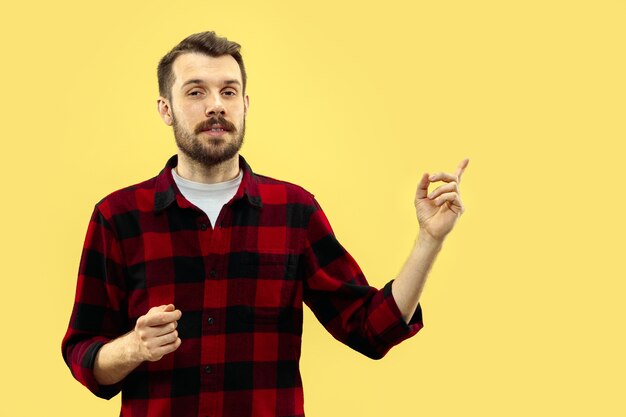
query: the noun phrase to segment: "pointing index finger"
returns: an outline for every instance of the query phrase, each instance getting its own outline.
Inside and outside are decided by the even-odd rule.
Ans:
[[[469,161],[469,158],[465,158],[467,159],[462,160],[458,166],[456,171],[455,173],[458,179],[458,183],[460,183],[461,179],[461,177],[465,169],[468,165]]]

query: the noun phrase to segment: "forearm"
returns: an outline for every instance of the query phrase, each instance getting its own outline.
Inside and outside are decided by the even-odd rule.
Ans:
[[[394,281],[392,287],[392,294],[402,314],[404,321],[408,323],[416,309],[428,275],[431,268],[444,242],[429,237],[426,233],[420,232],[417,239],[414,247],[397,278]]]
[[[143,362],[135,347],[137,343],[135,342],[136,334],[132,331],[109,342],[101,347],[96,356],[94,364],[94,376],[99,384],[104,385],[111,385],[121,381],[140,364]]]

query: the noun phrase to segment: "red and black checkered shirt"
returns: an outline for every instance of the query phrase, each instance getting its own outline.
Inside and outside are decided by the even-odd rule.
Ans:
[[[370,358],[381,358],[393,346],[418,332],[423,327],[420,305],[407,326],[391,293],[391,281],[381,291],[369,286],[358,265],[337,240],[322,210],[312,195],[301,187],[253,173],[242,156],[239,160],[244,176],[235,195],[221,211],[213,228],[206,214],[185,199],[176,186],[171,173],[178,161],[174,155],[159,175],[149,180],[113,193],[97,204],[90,221],[80,264],[75,302],[68,329],[62,344],[63,356],[74,377],[99,397],[108,399],[122,391],[122,416],[143,417],[148,416],[179,417],[194,416],[271,417],[304,416],[302,383],[299,369],[304,301],[335,338]],[[101,345],[134,329],[136,320],[152,307],[170,303],[182,311],[177,330],[183,343],[176,351],[155,362],[144,362],[118,384],[106,386],[97,383],[93,374],[94,359]]]

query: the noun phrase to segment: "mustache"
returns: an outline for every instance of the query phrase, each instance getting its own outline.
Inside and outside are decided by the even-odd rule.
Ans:
[[[220,116],[216,116],[218,117],[213,117],[204,121],[200,123],[195,127],[194,132],[197,134],[201,133],[202,131],[209,130],[212,125],[219,124],[225,129],[229,131],[236,131],[235,125],[224,118]]]

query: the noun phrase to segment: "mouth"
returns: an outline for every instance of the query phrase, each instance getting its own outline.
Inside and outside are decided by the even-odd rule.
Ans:
[[[229,129],[220,124],[214,124],[212,125],[211,125],[207,128],[203,130],[205,131],[229,131]]]
[[[229,132],[229,129],[225,128],[223,125],[215,124],[206,129],[203,129],[202,132],[205,133],[209,134],[211,136],[220,136]]]

